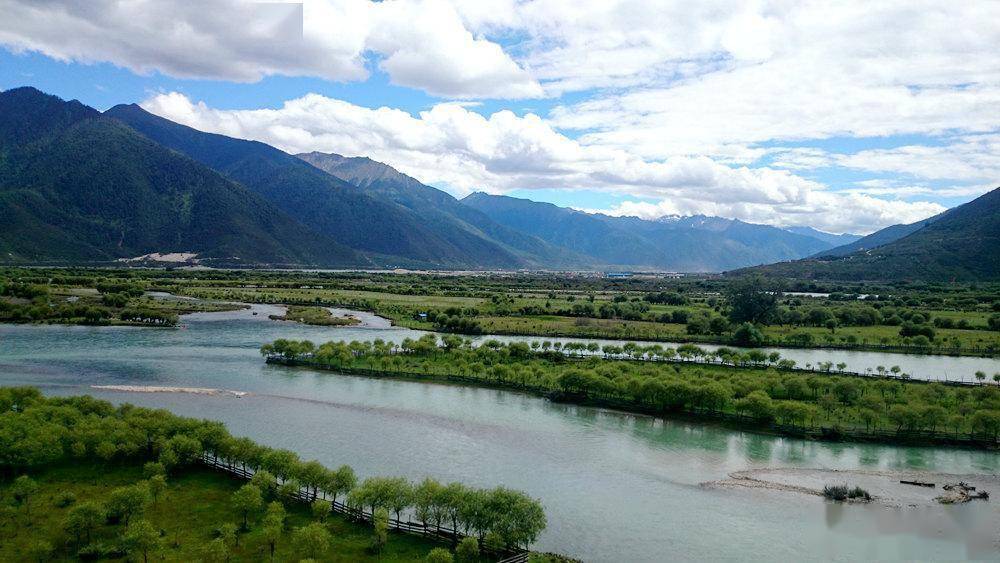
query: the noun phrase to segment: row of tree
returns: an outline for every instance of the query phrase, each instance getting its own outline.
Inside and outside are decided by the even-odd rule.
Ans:
[[[277,341],[261,348],[264,356],[333,368],[438,376],[456,375],[494,385],[533,390],[542,394],[557,391],[582,400],[594,400],[647,411],[736,416],[759,423],[776,423],[802,428],[830,428],[863,432],[928,433],[951,439],[964,438],[995,443],[1000,435],[1000,390],[997,386],[965,387],[883,378],[844,377],[820,372],[793,372],[776,369],[785,360],[756,351],[744,354],[723,349],[712,353],[687,345],[672,351],[670,357],[703,357],[730,358],[722,365],[624,361],[649,357],[650,348],[633,345],[603,347],[598,356],[596,345],[582,345],[591,355],[570,361],[569,354],[579,350],[580,344],[571,345],[571,351],[534,349],[523,342],[504,344],[494,340],[477,347],[458,337],[447,337],[439,344],[434,334],[398,345],[384,342],[332,342],[317,346],[309,342]],[[833,363],[824,363],[815,369],[832,372]],[[879,366],[879,375],[902,371]],[[653,354],[667,355],[668,351],[653,349]],[[747,369],[733,369],[734,363]]]
[[[348,504],[369,509],[389,508],[399,517],[405,514],[437,525],[445,517],[452,528],[469,531],[506,547],[527,547],[547,525],[540,502],[520,492],[502,488],[481,491],[455,483],[441,486],[430,479],[415,487],[404,479],[372,477],[358,484],[352,469],[347,465],[331,470],[316,461],[302,461],[293,451],[262,446],[247,438],[231,436],[222,423],[176,416],[167,411],[141,408],[126,404],[119,407],[88,397],[42,397],[37,389],[28,387],[0,387],[0,472],[7,476],[38,469],[54,463],[73,459],[154,461],[166,473],[177,471],[208,456],[216,463],[254,475],[252,485],[267,494],[283,495],[304,494],[309,500],[346,498]]]

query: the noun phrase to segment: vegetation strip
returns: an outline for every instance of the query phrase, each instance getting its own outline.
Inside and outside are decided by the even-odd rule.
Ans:
[[[308,366],[353,373],[458,379],[471,383],[527,391],[559,401],[609,406],[638,412],[690,416],[728,421],[739,425],[791,435],[829,439],[867,440],[894,443],[941,443],[996,449],[1000,435],[1000,388],[994,385],[972,387],[879,378],[863,378],[811,373],[785,372],[762,366],[735,369],[729,366],[669,364],[589,357],[570,362],[562,352],[533,350],[526,342],[505,344],[495,341],[476,347],[460,337],[446,336],[440,346],[436,335],[429,334],[417,340],[408,339],[399,345],[383,342],[330,342],[317,346],[310,342],[278,340],[260,349],[269,362]]]
[[[266,498],[308,500],[323,519],[342,499],[340,511],[374,524],[373,553],[383,549],[393,514],[398,529],[413,531],[417,521],[427,537],[450,537],[454,544],[476,542],[476,551],[491,554],[516,554],[531,545],[547,524],[541,503],[520,492],[500,487],[488,490],[469,488],[459,483],[442,484],[429,478],[416,485],[403,478],[372,477],[358,483],[352,469],[346,465],[332,471],[315,461],[302,462],[294,452],[261,446],[246,438],[232,437],[221,423],[175,416],[166,411],[141,408],[126,404],[118,407],[89,397],[46,398],[31,387],[0,387],[0,479],[5,480],[18,475],[13,498],[22,505],[31,494],[31,480],[25,472],[41,472],[60,463],[87,461],[109,463],[119,461],[146,464],[150,479],[120,490],[122,509],[96,507],[100,514],[113,514],[122,519],[127,530],[131,517],[140,515],[167,475],[176,476],[202,460],[250,478],[233,501],[242,507],[244,532],[251,513],[258,515]],[[301,534],[325,535],[318,528]]]

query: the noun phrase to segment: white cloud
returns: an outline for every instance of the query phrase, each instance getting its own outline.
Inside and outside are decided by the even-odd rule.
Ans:
[[[774,157],[771,165],[792,170],[810,170],[823,168],[840,167],[879,173],[890,173],[897,177],[909,177],[927,180],[946,180],[966,182],[993,182],[1000,185],[1000,134],[977,134],[938,138],[944,144],[906,145],[892,148],[862,150],[852,153],[836,153],[814,148],[773,149],[769,151]]]
[[[625,201],[609,210],[602,212],[617,216],[634,216],[647,219],[657,218],[666,215],[692,215],[697,214],[738,218],[748,222],[785,226],[809,226],[828,232],[853,232],[865,235],[872,230],[870,225],[886,225],[900,223],[911,223],[937,214],[945,210],[943,206],[930,202],[908,202],[897,200],[883,200],[860,193],[828,192],[816,192],[811,194],[807,205],[786,207],[737,202],[727,203],[687,199],[671,199],[653,203],[638,201]]]
[[[269,75],[310,75],[343,82],[367,79],[366,63],[372,53],[395,84],[422,89],[436,95],[458,98],[522,98],[542,95],[538,83],[496,44],[470,33],[451,4],[441,0],[401,0],[377,3],[366,0],[310,0],[302,3],[256,2],[245,0],[207,0],[188,2],[91,0],[84,2],[69,0],[0,0],[0,43],[16,51],[36,51],[58,59],[88,63],[107,61],[143,74],[157,71],[174,76],[253,82]]]
[[[291,100],[278,109],[240,110],[218,110],[192,101],[179,92],[154,96],[142,104],[147,110],[198,129],[267,142],[292,153],[318,150],[354,156],[364,155],[389,164],[429,184],[451,186],[459,195],[480,189],[495,192],[523,189],[551,188],[607,190],[640,198],[662,199],[658,213],[704,213],[779,224],[807,224],[831,231],[870,231],[896,222],[915,220],[941,212],[942,206],[925,202],[884,201],[865,194],[839,194],[827,191],[823,185],[783,170],[727,166],[705,157],[674,157],[659,161],[643,160],[621,149],[582,144],[556,131],[542,118],[531,114],[521,117],[504,110],[485,117],[458,104],[439,104],[415,116],[403,111],[384,107],[372,109],[314,94]],[[638,205],[614,210],[638,213],[649,208]]]

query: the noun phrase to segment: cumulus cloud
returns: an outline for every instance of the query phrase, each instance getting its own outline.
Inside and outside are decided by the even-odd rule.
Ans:
[[[537,115],[519,116],[504,110],[485,117],[458,104],[442,103],[416,115],[386,107],[372,109],[315,94],[288,101],[279,109],[218,110],[176,92],[157,95],[142,103],[146,110],[199,129],[266,142],[292,153],[320,150],[353,156],[364,155],[389,164],[429,184],[448,186],[459,195],[480,189],[498,193],[516,189],[558,188],[607,190],[634,197],[663,201],[654,209],[645,204],[623,204],[612,212],[647,216],[680,213],[703,213],[778,224],[807,224],[835,232],[871,230],[901,221],[917,220],[942,211],[941,205],[923,202],[885,201],[866,194],[840,194],[828,191],[823,185],[785,170],[728,166],[705,157],[674,157],[657,161],[643,159],[618,148],[584,144],[565,136]]]
[[[625,201],[602,213],[617,216],[632,216],[649,219],[670,215],[703,215],[739,218],[745,221],[780,226],[808,226],[829,232],[849,232],[866,234],[872,231],[870,225],[887,225],[901,223],[912,223],[944,211],[946,207],[930,202],[909,202],[898,200],[883,200],[859,192],[815,192],[810,194],[807,205],[777,206],[738,202],[725,203],[678,198],[652,203],[641,201]]]
[[[506,23],[555,35],[540,41],[524,60],[546,88],[607,87],[585,100],[561,105],[551,116],[555,125],[586,132],[583,141],[626,148],[647,158],[699,154],[733,159],[741,157],[741,152],[768,141],[962,132],[992,132],[1000,128],[1000,65],[994,51],[1000,42],[1000,4],[995,2],[752,2],[734,10],[730,3],[660,3],[645,10],[643,4],[626,0],[606,2],[603,10],[579,10],[579,15],[540,9],[550,3],[530,2],[539,21]],[[748,162],[760,155],[742,152]]]
[[[30,1],[22,0],[0,0],[0,43],[16,51],[36,51],[58,59],[85,62],[109,62],[143,74],[157,71],[174,76],[252,82],[269,75],[306,75],[341,81],[364,80],[369,75],[365,64],[374,59],[394,83],[425,90],[435,95],[458,98],[520,98],[540,96],[542,92],[537,82],[495,43],[471,34],[452,5],[442,0],[401,0],[377,3],[366,0],[310,0],[302,3],[256,2],[245,0],[207,0],[191,2],[92,0],[85,2],[69,0]]]

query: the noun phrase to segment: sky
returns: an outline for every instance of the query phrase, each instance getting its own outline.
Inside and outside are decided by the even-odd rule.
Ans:
[[[138,103],[153,113],[198,129],[266,142],[291,153],[318,151],[374,158],[458,197],[482,190],[592,211],[644,217],[707,214],[769,224],[864,234],[892,224],[914,222],[968,201],[1000,185],[1000,1],[794,1],[469,0],[308,0],[301,2],[142,0],[0,0],[0,89],[29,86],[103,110],[120,103]]]

